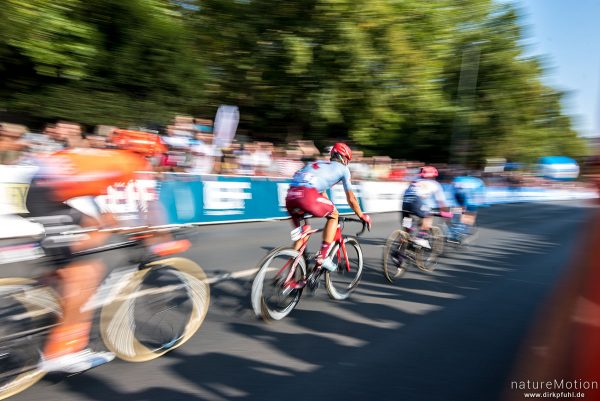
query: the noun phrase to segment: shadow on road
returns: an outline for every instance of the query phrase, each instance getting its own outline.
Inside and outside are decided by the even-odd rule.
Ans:
[[[385,238],[371,238],[361,241],[364,247],[378,246],[365,260],[365,272],[360,286],[348,301],[328,302],[323,291],[315,297],[304,296],[298,308],[284,321],[267,324],[257,321],[250,310],[249,297],[252,277],[221,282],[212,286],[212,311],[217,310],[227,330],[247,340],[242,344],[224,344],[221,352],[194,350],[192,355],[176,351],[167,355],[171,372],[194,389],[191,393],[163,388],[152,388],[136,393],[121,392],[88,375],[70,382],[70,390],[101,400],[302,400],[495,400],[505,390],[518,348],[537,309],[555,283],[571,254],[579,224],[586,218],[586,208],[541,203],[538,207],[504,206],[483,210],[479,222],[481,238],[465,252],[451,254],[441,259],[439,267],[430,275],[413,268],[394,285],[387,284],[381,272],[380,251]],[[512,220],[494,215],[499,209]]]

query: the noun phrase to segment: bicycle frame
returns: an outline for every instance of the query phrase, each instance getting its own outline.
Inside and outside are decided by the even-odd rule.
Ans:
[[[299,259],[304,253],[311,235],[317,232],[321,232],[323,229],[313,229],[309,224],[305,222],[300,240],[302,241],[300,248],[298,249],[299,255],[294,260],[287,261],[281,269],[277,272],[276,276],[278,276],[288,267],[290,262],[293,263],[287,276],[284,282],[284,287],[299,288],[303,288],[305,284],[301,284],[293,280],[293,279]],[[343,254],[346,266],[346,270],[350,272],[350,261],[349,263],[347,252],[342,233],[343,225],[344,220],[340,220],[337,226],[334,241],[335,245],[329,250],[328,258],[332,253],[337,252],[338,262]]]
[[[145,244],[146,239],[165,232],[172,232],[187,227],[187,225],[168,225],[151,227],[146,226],[117,228],[98,230],[107,232],[128,234],[130,238],[122,242],[111,243],[72,253],[73,258],[122,249],[140,247],[146,249],[137,258],[130,260],[130,265],[126,267],[116,268],[105,277],[94,293],[82,307],[82,311],[89,311],[111,303],[119,292],[127,283],[127,279],[148,264],[163,257],[178,253],[185,250],[180,245],[180,241],[167,241],[162,248],[153,249]],[[47,285],[53,283],[53,273],[38,276],[40,283]],[[85,229],[74,231],[67,231],[61,234],[65,236],[79,235],[94,231]],[[43,254],[36,259],[44,259]]]

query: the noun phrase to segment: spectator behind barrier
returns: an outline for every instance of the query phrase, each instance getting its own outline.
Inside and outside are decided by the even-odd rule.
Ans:
[[[0,164],[16,164],[18,160],[22,155],[24,151],[28,148],[28,143],[22,138],[27,130],[26,126],[6,123],[0,123]]]

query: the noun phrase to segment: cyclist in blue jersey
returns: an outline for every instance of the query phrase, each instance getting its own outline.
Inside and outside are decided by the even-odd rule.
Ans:
[[[472,233],[472,229],[475,224],[478,208],[485,203],[485,185],[483,180],[472,176],[462,175],[454,178],[451,184],[456,203],[464,209],[463,213],[460,217],[460,222],[455,223],[455,228],[451,234],[454,240],[458,240],[460,236],[469,235]]]
[[[295,227],[298,227],[303,216],[309,214],[315,217],[325,217],[327,221],[323,230],[323,242],[316,259],[317,266],[322,265],[329,269],[334,269],[335,265],[324,263],[323,257],[327,254],[334,239],[338,222],[338,212],[325,191],[341,181],[344,188],[348,204],[360,219],[367,223],[370,230],[371,224],[371,217],[363,213],[357,199],[352,190],[350,172],[347,165],[352,159],[351,149],[345,143],[336,143],[331,150],[330,161],[318,161],[309,163],[303,168],[296,172],[292,179],[286,198],[286,207]],[[297,249],[301,243],[297,241],[296,245]]]

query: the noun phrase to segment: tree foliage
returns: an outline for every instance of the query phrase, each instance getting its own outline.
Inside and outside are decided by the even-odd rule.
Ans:
[[[43,118],[69,118],[89,124],[108,123],[123,124],[165,122],[175,113],[212,115],[220,104],[236,104],[241,109],[241,126],[252,134],[284,142],[293,137],[308,137],[324,143],[335,138],[350,139],[369,152],[430,161],[476,161],[488,156],[505,156],[526,162],[546,153],[579,156],[586,152],[561,107],[562,94],[542,83],[543,68],[539,60],[523,56],[523,36],[517,11],[513,7],[490,0],[441,0],[426,2],[419,0],[219,0],[7,0],[0,13],[5,23],[0,28],[0,72],[5,77],[0,83],[0,105],[9,110],[24,111]]]

